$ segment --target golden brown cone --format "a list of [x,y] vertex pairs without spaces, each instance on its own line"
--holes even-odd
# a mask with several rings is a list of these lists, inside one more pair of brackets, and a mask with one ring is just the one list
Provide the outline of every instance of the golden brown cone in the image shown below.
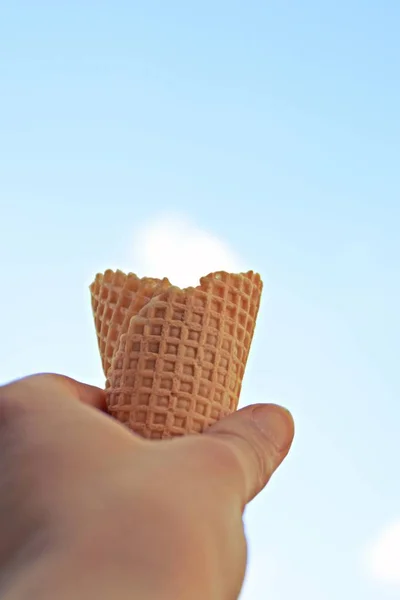
[[[154,295],[136,311],[137,301],[131,299],[130,309],[121,316],[121,301],[104,303],[101,320],[93,304],[97,330],[106,334],[102,337],[98,334],[101,346],[108,354],[102,361],[106,365],[111,361],[107,382],[107,399],[109,412],[133,431],[147,438],[167,438],[188,433],[200,432],[222,417],[236,410],[259,307],[262,288],[260,276],[251,272],[239,275],[217,272],[201,279],[200,286],[183,290],[171,286],[167,280],[151,280],[145,287],[147,297],[152,290]],[[111,307],[117,323],[108,323],[104,316]],[[108,276],[115,284],[109,288],[116,290],[115,277]],[[101,296],[95,287],[95,298]],[[159,293],[160,286],[166,290]],[[136,313],[131,312],[133,305]]]

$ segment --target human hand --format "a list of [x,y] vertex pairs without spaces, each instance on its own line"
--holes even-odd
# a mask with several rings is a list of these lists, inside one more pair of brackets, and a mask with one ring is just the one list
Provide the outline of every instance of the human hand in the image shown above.
[[245,571],[246,549],[242,518],[245,506],[263,487],[288,453],[295,428],[290,414],[276,405],[258,405],[245,408],[218,422],[205,433],[166,441],[143,440],[105,414],[104,391],[59,375],[37,375],[0,387],[0,595],[3,600],[92,599],[235,600],[239,595]]

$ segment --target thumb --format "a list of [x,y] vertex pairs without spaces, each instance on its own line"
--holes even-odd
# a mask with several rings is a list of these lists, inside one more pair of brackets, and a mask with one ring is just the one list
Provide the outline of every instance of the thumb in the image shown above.
[[[221,460],[224,465],[221,484],[229,487],[232,493],[239,494],[243,506],[262,490],[289,452],[294,436],[294,424],[292,416],[285,408],[272,404],[260,404],[246,407],[221,420],[209,428],[206,432],[205,436],[212,436],[217,441],[221,452],[220,457],[216,446],[214,457],[215,461]],[[235,460],[226,460],[226,451],[230,457]]]

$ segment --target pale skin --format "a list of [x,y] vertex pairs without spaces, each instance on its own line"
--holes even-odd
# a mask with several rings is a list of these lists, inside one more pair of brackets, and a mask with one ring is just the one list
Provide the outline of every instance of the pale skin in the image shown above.
[[109,600],[236,600],[242,585],[246,563],[246,546],[242,518],[247,503],[262,490],[288,453],[294,434],[293,420],[286,410],[275,405],[257,405],[248,407],[222,420],[202,435],[189,436],[171,441],[150,441],[139,438],[106,414],[104,392],[63,376],[46,374],[28,377],[0,388],[0,597],[4,600]]

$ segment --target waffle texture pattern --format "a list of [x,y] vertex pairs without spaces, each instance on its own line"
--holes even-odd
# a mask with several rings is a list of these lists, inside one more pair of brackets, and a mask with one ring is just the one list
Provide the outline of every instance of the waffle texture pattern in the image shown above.
[[262,289],[260,276],[252,272],[237,274],[217,272],[202,278],[199,286],[182,289],[172,286],[167,279],[138,278],[134,275],[120,272],[107,271],[102,275],[97,275],[91,287],[93,310],[103,368],[107,378],[107,401],[110,414],[143,437],[157,439],[169,438],[189,433],[201,432],[216,421],[236,410],[259,308]]

